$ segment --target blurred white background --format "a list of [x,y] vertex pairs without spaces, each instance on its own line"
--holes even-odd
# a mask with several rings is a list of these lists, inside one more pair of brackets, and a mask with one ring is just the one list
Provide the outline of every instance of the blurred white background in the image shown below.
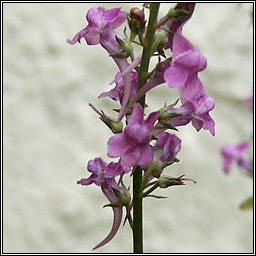
[[[3,219],[4,225],[3,249],[5,253],[91,253],[94,246],[106,236],[112,224],[112,209],[101,207],[108,202],[97,186],[84,187],[76,185],[76,181],[83,177],[88,177],[86,166],[89,159],[99,156],[108,161],[106,154],[106,143],[111,133],[88,106],[89,101],[110,115],[110,108],[118,106],[107,99],[98,100],[97,96],[102,92],[110,89],[109,83],[117,71],[116,66],[106,52],[100,46],[88,47],[82,39],[82,44],[68,45],[66,39],[71,38],[81,29],[86,26],[85,16],[89,8],[102,6],[108,8],[121,7],[127,12],[132,6],[141,7],[143,3],[78,3],[3,3],[3,65],[4,118],[3,143],[4,150],[3,195]],[[144,199],[144,247],[146,253],[251,253],[253,249],[253,215],[251,211],[245,212],[239,210],[239,204],[253,193],[252,180],[245,176],[234,166],[229,176],[225,176],[221,169],[220,149],[225,144],[233,144],[249,138],[253,130],[252,113],[240,104],[240,99],[248,96],[253,85],[253,31],[251,17],[252,4],[198,3],[193,16],[184,28],[184,35],[208,58],[208,68],[199,74],[208,94],[216,99],[216,108],[211,112],[216,124],[216,136],[212,137],[209,132],[202,130],[198,134],[191,125],[179,129],[178,135],[182,140],[182,149],[179,155],[180,163],[171,166],[165,173],[174,176],[183,175],[195,179],[198,183],[164,190],[156,193],[169,196],[166,200]],[[132,237],[128,225],[120,228],[116,237],[107,245],[95,252],[99,253],[132,253]],[[177,91],[168,89],[165,84],[149,93],[147,101],[150,106],[149,111],[156,110],[164,104],[174,102],[178,97]],[[173,4],[161,4],[161,15],[165,14]]]

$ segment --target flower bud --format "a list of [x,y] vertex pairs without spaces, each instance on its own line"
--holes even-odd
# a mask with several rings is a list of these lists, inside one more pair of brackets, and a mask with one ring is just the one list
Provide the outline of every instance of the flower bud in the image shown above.
[[183,178],[181,178],[185,175],[183,175],[177,178],[173,178],[168,176],[162,175],[158,180],[158,186],[161,188],[166,188],[172,186],[181,185],[185,185],[184,181],[193,181],[191,182],[195,183],[197,182],[191,179]]
[[132,33],[137,34],[142,34],[144,30],[146,21],[145,22],[145,17],[144,10],[141,10],[137,8],[132,8],[130,11],[129,20],[128,18],[128,23]]
[[164,175],[162,175],[158,180],[158,186],[161,188],[166,188],[170,186],[179,185],[184,185],[184,183],[183,182],[178,180],[179,179],[169,177]]
[[145,17],[144,10],[139,10],[141,9],[135,7],[130,10],[130,15],[132,19],[135,19],[139,21],[143,21],[144,23]]
[[103,111],[99,111],[95,106],[90,103],[89,102],[89,106],[99,115],[101,120],[109,127],[114,134],[121,133],[123,130],[123,126],[122,122],[117,123],[117,122],[110,117],[106,115],[105,115]]
[[122,133],[123,129],[123,123],[121,122],[118,123],[111,118],[105,115],[105,114],[100,117],[100,118],[111,130],[114,134]]
[[154,177],[159,178],[163,170],[161,163],[159,162],[159,158],[157,157],[155,157],[148,169],[147,172],[153,175]]
[[179,22],[185,20],[189,14],[190,13],[186,10],[182,8],[178,8],[178,9],[171,8],[169,11],[169,17],[175,22]]

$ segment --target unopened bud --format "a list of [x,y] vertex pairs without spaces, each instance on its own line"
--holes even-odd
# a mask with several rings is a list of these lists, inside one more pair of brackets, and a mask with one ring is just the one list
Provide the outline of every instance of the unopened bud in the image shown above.
[[145,17],[144,10],[141,10],[137,8],[132,8],[130,11],[129,20],[128,18],[128,23],[132,33],[137,34],[142,34],[144,31],[146,20],[145,22]]
[[181,176],[177,178],[170,177],[168,176],[162,175],[158,180],[158,186],[161,188],[166,188],[172,186],[181,185],[185,185],[184,181],[193,181],[191,182],[195,183],[197,182],[192,179],[187,178],[183,178],[184,175]]
[[137,19],[139,21],[143,21],[144,23],[145,17],[144,10],[139,10],[141,9],[135,7],[130,10],[130,15],[132,19]]
[[114,134],[121,133],[123,130],[123,126],[122,122],[117,123],[117,122],[110,117],[106,115],[105,115],[103,111],[99,111],[95,106],[90,103],[89,102],[89,106],[99,115],[101,120],[109,127]]
[[116,121],[109,117],[105,115],[102,115],[100,118],[111,130],[114,134],[122,133],[123,129],[123,123],[121,122],[117,123]]
[[184,185],[184,183],[177,178],[173,178],[166,176],[162,175],[158,180],[158,184],[160,188],[166,188],[170,186],[180,185]]
[[190,13],[186,10],[182,8],[178,8],[178,9],[171,8],[169,11],[169,17],[175,22],[179,22],[185,20],[189,14]]
[[154,177],[159,178],[163,170],[162,166],[159,161],[158,157],[155,157],[148,169],[147,172],[148,172],[154,176]]

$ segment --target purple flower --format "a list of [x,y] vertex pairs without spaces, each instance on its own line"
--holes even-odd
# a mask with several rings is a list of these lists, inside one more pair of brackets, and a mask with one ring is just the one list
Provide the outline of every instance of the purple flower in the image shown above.
[[128,120],[128,124],[122,133],[117,134],[111,137],[108,141],[108,156],[113,158],[117,157],[121,157],[121,163],[124,169],[129,169],[133,166],[139,165],[143,168],[148,167],[152,161],[152,150],[150,145],[151,137],[151,133],[153,126],[159,115],[159,112],[154,112],[150,114],[146,120],[144,120],[144,110],[140,104],[136,104],[136,105],[131,115]]
[[141,10],[136,7],[132,7],[134,8],[131,8],[130,13],[131,18],[135,19],[139,21],[144,22],[145,20],[145,18],[144,9]]
[[228,174],[230,171],[232,164],[236,163],[237,164],[244,169],[248,170],[253,168],[252,167],[250,161],[248,160],[244,157],[244,153],[248,150],[249,146],[249,143],[247,142],[242,142],[232,146],[234,145],[226,145],[222,148],[221,153],[223,160],[222,168],[223,168],[224,173]]
[[115,177],[121,174],[123,170],[122,171],[122,166],[118,163],[116,163],[112,162],[107,165],[101,158],[96,158],[94,159],[89,161],[87,167],[88,171],[92,173],[90,177],[88,178],[84,178],[77,182],[78,184],[85,185],[89,185],[93,183],[97,185],[97,186],[101,186],[102,182],[106,179],[108,179],[113,183]]
[[[122,77],[120,77],[120,72],[118,72],[115,79],[116,85],[116,87],[107,92],[102,93],[99,97],[100,98],[108,97],[115,101],[117,101],[119,100],[121,104],[122,104],[124,92],[124,82]],[[130,73],[131,77],[131,89],[129,98],[131,99],[135,97],[138,80],[138,77],[137,72],[132,72]]]
[[196,106],[196,110],[194,118],[192,120],[192,124],[196,129],[198,131],[202,128],[205,130],[209,130],[214,137],[215,133],[215,123],[214,121],[211,117],[209,113],[215,106],[215,103],[214,99],[208,96],[204,93],[200,94],[199,92],[197,96],[193,101],[194,105]]
[[110,202],[109,206],[113,206],[112,208],[114,216],[113,223],[112,227],[109,233],[104,240],[94,247],[93,250],[101,247],[113,239],[119,228],[122,220],[122,208],[124,201],[126,201],[127,197],[123,188],[119,186],[116,182],[114,178],[122,173],[123,173],[123,167],[118,163],[110,162],[112,163],[107,164],[100,158],[96,158],[89,161],[88,164],[88,171],[92,173],[90,177],[82,179],[76,183],[78,184],[85,185],[89,185],[93,183],[100,187],[105,196],[107,197]]
[[170,68],[165,71],[165,79],[168,84],[169,88],[179,88],[186,89],[183,87],[189,87],[184,91],[188,94],[185,96],[191,98],[196,93],[199,86],[197,79],[197,73],[205,69],[207,64],[207,60],[200,52],[196,50],[190,42],[184,37],[180,34],[175,34],[173,38],[173,51],[172,64]]
[[126,13],[121,11],[120,8],[116,8],[108,10],[103,9],[105,8],[98,7],[100,8],[93,8],[89,9],[88,14],[87,12],[86,18],[88,22],[88,26],[83,29],[76,34],[72,40],[67,40],[68,43],[73,44],[77,43],[77,42],[81,43],[81,39],[84,37],[88,45],[94,45],[99,44],[101,39],[101,35],[107,30],[112,30],[118,27],[123,24],[123,23],[126,19],[127,14]]
[[[72,40],[67,40],[68,43],[73,44],[80,42],[84,37],[88,45],[95,45],[100,44],[113,58],[119,69],[121,73],[129,68],[129,64],[126,58],[119,58],[114,56],[120,54],[122,50],[116,38],[118,38],[122,41],[124,40],[113,30],[123,24],[126,19],[127,15],[124,11],[123,13],[120,8],[115,8],[108,10],[103,9],[105,8],[91,8],[87,13],[86,17],[88,24],[85,28],[78,32]],[[124,85],[124,94],[121,108],[120,113],[123,111],[127,104],[129,99],[131,89],[131,85],[130,74],[128,73],[123,76]],[[121,118],[118,119],[121,121]]]
[[144,175],[144,183],[147,183],[155,177],[159,178],[161,175],[164,169],[165,168],[175,162],[179,162],[179,161],[176,157],[176,156],[181,149],[181,141],[176,135],[167,133],[168,132],[161,132],[160,134],[156,135],[157,141],[155,144],[154,149],[153,155],[154,155],[153,161],[147,170]]
[[159,154],[160,152],[160,160],[162,163],[167,162],[172,162],[175,158],[175,157],[180,150],[181,148],[181,141],[176,135],[167,133],[168,132],[164,132],[157,136],[158,139],[155,146],[156,150],[155,154]]
[[187,102],[192,102],[196,108],[194,117],[192,120],[192,124],[198,132],[202,128],[206,130],[209,130],[212,135],[215,135],[215,130],[214,128],[215,124],[214,120],[210,117],[209,112],[214,108],[215,104],[214,100],[210,97],[206,95],[202,83],[198,77],[198,73],[206,68],[207,63],[206,59],[200,52],[196,50],[190,42],[179,33],[176,33],[173,38],[173,52],[172,63],[171,67],[166,70],[164,76],[165,80],[170,88],[178,88],[180,93],[181,101],[184,105]]

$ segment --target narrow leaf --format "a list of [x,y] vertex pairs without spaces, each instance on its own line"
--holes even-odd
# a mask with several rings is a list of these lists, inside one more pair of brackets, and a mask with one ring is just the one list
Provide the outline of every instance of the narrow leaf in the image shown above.
[[155,195],[149,195],[146,197],[150,197],[158,199],[165,199],[169,197]]

